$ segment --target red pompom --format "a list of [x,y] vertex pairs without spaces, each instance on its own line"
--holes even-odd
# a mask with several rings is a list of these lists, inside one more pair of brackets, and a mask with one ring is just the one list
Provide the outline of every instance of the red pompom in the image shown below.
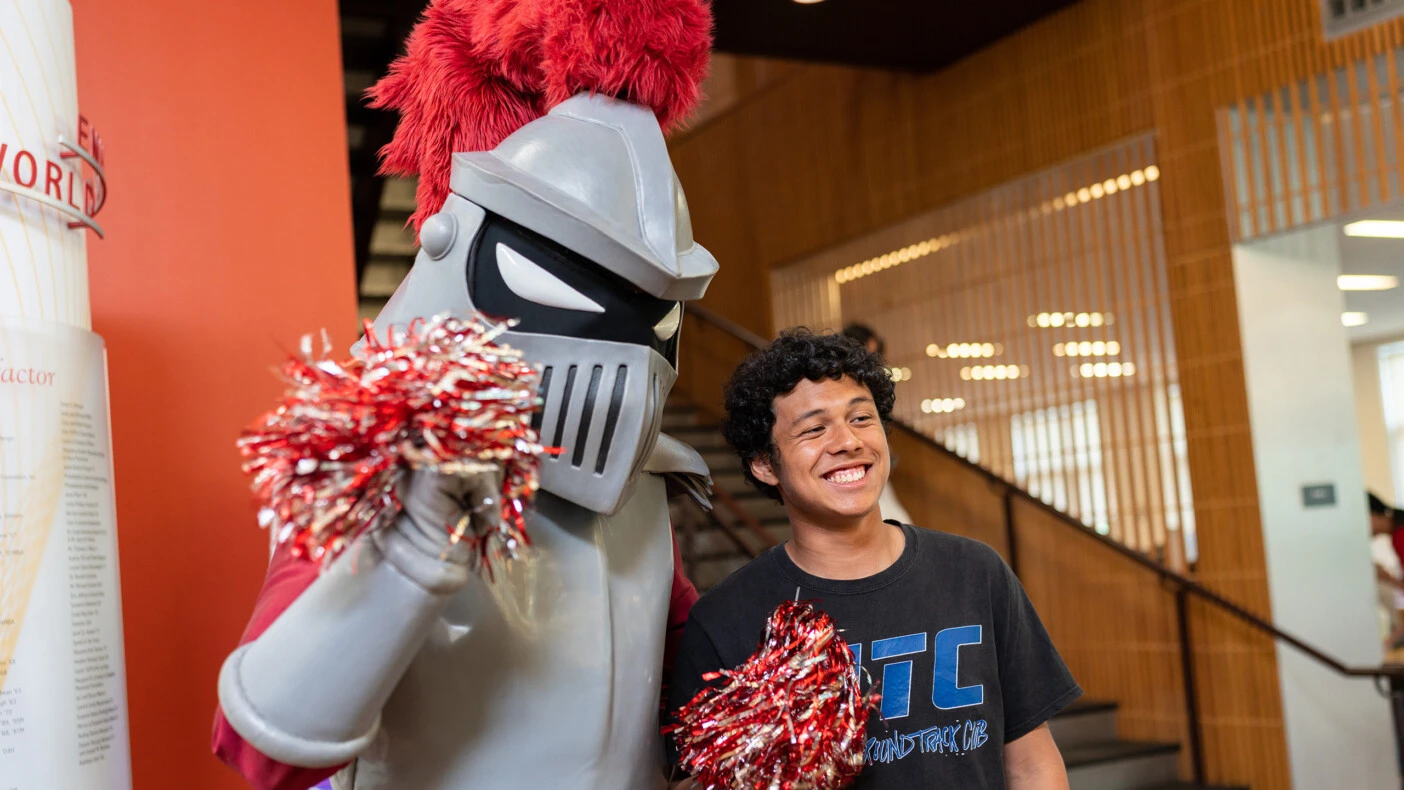
[[504,472],[502,521],[493,534],[471,536],[480,562],[499,551],[511,556],[529,540],[524,531],[523,504],[536,492],[539,455],[544,451],[529,423],[538,406],[536,369],[522,361],[516,351],[493,342],[508,327],[478,318],[467,320],[443,318],[413,323],[402,337],[381,344],[366,321],[366,346],[362,356],[337,363],[329,359],[326,339],[320,360],[313,357],[311,336],[304,337],[302,358],[291,358],[281,370],[288,387],[282,404],[246,429],[239,441],[245,472],[254,476],[253,489],[261,503],[260,524],[273,530],[279,543],[291,543],[294,553],[327,563],[363,534],[390,524],[401,510],[394,488],[407,468],[433,467],[447,474],[476,472],[488,465],[500,465]]
[[554,105],[582,91],[607,95],[648,106],[666,128],[678,124],[690,114],[700,100],[700,85],[706,74],[711,41],[711,13],[706,0],[433,0],[410,36],[406,53],[392,64],[389,74],[368,91],[372,107],[398,110],[401,118],[393,141],[382,150],[382,173],[419,177],[416,211],[410,220],[416,228],[441,207],[448,193],[452,153],[490,150],[523,125],[542,116]]
[[678,724],[669,728],[678,744],[682,765],[697,776],[699,785],[710,790],[752,790],[756,788],[779,788],[783,790],[837,790],[852,781],[863,768],[867,716],[880,699],[876,693],[862,694],[855,659],[831,618],[808,602],[791,601],[781,604],[768,620],[765,636],[758,651],[738,669],[705,675],[707,681],[726,678],[721,686],[706,688],[678,712]]

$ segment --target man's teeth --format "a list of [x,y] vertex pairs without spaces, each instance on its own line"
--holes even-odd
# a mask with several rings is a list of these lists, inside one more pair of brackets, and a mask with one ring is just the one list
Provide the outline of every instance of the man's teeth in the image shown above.
[[839,483],[848,483],[855,482],[864,478],[866,474],[866,468],[862,467],[842,470],[828,475],[827,479],[832,482]]

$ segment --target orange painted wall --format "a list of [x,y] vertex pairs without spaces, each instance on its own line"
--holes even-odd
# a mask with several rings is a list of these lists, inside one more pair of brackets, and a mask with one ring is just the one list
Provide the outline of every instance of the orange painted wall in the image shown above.
[[305,332],[327,327],[342,350],[354,338],[355,298],[338,16],[336,0],[242,0],[236,3],[194,3],[172,0],[73,0],[80,105],[105,138],[111,199],[100,217],[109,238],[89,240],[94,329],[108,342],[119,536],[135,787],[145,790],[234,790],[245,785],[208,753],[219,663],[237,641],[260,583],[267,554],[234,444],[240,428],[272,403],[280,388],[269,371]]

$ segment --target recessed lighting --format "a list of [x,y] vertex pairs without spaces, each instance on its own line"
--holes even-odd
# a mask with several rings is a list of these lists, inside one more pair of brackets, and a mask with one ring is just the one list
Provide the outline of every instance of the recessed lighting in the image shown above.
[[988,381],[993,380],[1011,380],[1029,376],[1028,366],[1016,365],[985,365],[962,368],[960,376],[964,380]]
[[1129,362],[1125,363],[1114,362],[1106,363],[1089,363],[1071,367],[1072,374],[1077,377],[1086,378],[1121,378],[1134,376],[1136,372],[1134,364]]
[[922,412],[928,414],[948,414],[965,408],[966,402],[960,398],[948,398],[944,399],[927,399],[922,401],[920,405]]
[[824,1],[822,0],[795,0],[793,1],[799,4],[816,4]]
[[1364,312],[1343,312],[1341,315],[1341,322],[1344,327],[1357,327],[1365,325],[1368,321],[1368,315]]
[[1343,230],[1346,236],[1377,238],[1404,238],[1404,221],[1386,220],[1362,220],[1345,225]]
[[1397,276],[1385,275],[1341,275],[1337,277],[1338,288],[1343,291],[1382,291],[1397,288],[1399,283]]

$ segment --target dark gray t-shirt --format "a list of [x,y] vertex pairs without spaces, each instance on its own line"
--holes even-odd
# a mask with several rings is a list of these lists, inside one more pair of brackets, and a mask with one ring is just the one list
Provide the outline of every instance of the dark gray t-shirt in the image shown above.
[[881,683],[882,707],[868,721],[866,749],[867,766],[853,787],[868,790],[926,787],[1003,788],[1003,745],[1033,731],[1082,694],[1057,653],[1017,578],[992,548],[973,540],[903,524],[906,535],[905,551],[891,567],[866,579],[835,581],[809,575],[796,566],[782,546],[772,548],[703,596],[691,611],[669,691],[668,709],[675,712],[704,686],[703,673],[737,667],[754,653],[763,635],[766,620],[780,602],[797,597],[814,600],[834,618],[868,678]]

